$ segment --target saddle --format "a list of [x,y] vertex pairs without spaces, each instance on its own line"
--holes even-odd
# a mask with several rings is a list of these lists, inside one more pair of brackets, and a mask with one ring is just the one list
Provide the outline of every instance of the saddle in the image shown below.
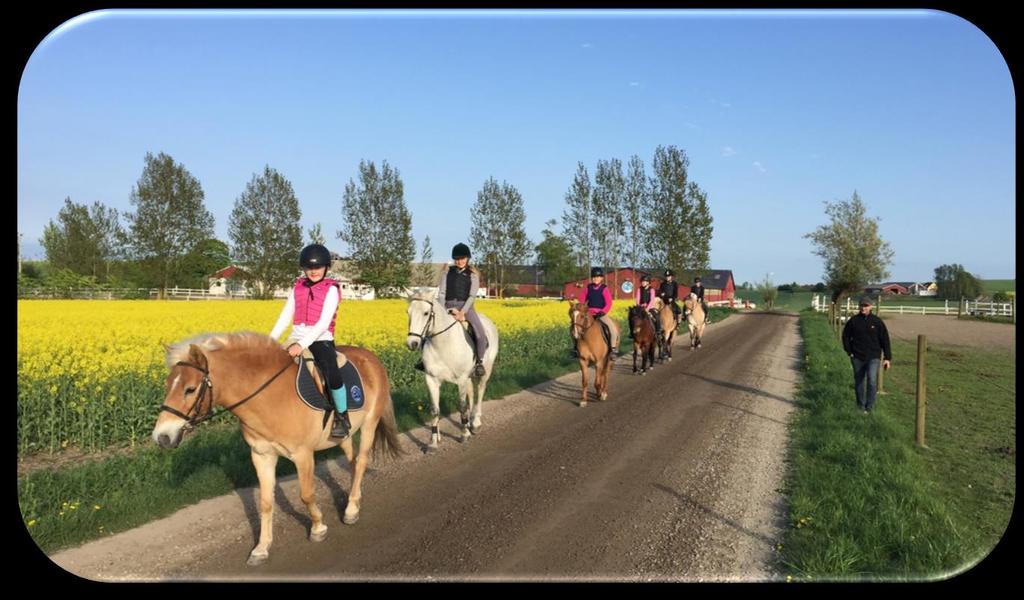
[[611,335],[609,326],[600,320],[594,321],[601,326],[602,335],[605,342],[608,348],[609,355],[611,352],[612,347],[611,340]]
[[[305,367],[300,364],[296,377],[296,389],[299,396],[311,409],[324,412],[322,428],[325,428],[331,414],[335,409],[333,400],[327,397],[328,384],[326,376],[321,371],[310,351],[306,348],[301,355],[301,360]],[[342,352],[337,351],[337,359],[339,368],[346,390],[346,396],[348,411],[362,410],[365,399],[360,375],[354,364],[349,361]]]

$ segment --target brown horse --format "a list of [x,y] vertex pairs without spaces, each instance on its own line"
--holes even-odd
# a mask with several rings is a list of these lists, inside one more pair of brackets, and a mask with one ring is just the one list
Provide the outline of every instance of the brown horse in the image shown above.
[[572,324],[572,334],[576,344],[582,377],[582,395],[579,407],[585,407],[587,403],[588,369],[590,363],[595,364],[595,390],[600,400],[606,400],[609,374],[611,370],[610,349],[603,336],[601,328],[595,319],[589,314],[585,305],[574,301],[570,307],[569,314]]
[[684,311],[686,318],[690,336],[690,350],[701,347],[701,342],[705,326],[705,314],[700,301],[694,293],[690,293],[684,300]]
[[650,316],[642,306],[632,306],[629,310],[629,325],[633,340],[633,373],[637,373],[637,354],[641,355],[641,367],[640,374],[645,375],[649,364],[652,369],[655,361],[654,351],[657,344],[654,328]]
[[659,360],[672,360],[672,347],[676,330],[676,318],[671,306],[667,303],[663,302],[660,297],[655,300],[655,308],[658,314],[661,327],[661,335],[659,341]]
[[[261,519],[259,541],[248,557],[248,565],[257,565],[267,560],[273,536],[272,527],[276,462],[281,455],[295,463],[302,497],[311,517],[310,540],[324,540],[327,529],[315,499],[314,470],[314,452],[339,444],[355,473],[343,520],[347,524],[355,523],[359,516],[362,480],[369,461],[371,446],[376,454],[386,450],[393,458],[403,453],[399,446],[387,374],[378,356],[363,348],[348,346],[339,347],[358,370],[362,379],[365,400],[362,410],[350,410],[351,435],[340,442],[330,439],[331,423],[323,424],[323,413],[309,408],[297,394],[295,386],[298,365],[278,343],[265,334],[244,332],[227,334],[207,334],[167,347],[166,362],[170,371],[166,379],[166,396],[151,437],[162,448],[177,448],[183,436],[197,424],[214,416],[215,404],[235,414],[241,423],[242,435],[251,448],[251,457],[259,479]],[[354,454],[352,436],[362,430],[357,459]]]

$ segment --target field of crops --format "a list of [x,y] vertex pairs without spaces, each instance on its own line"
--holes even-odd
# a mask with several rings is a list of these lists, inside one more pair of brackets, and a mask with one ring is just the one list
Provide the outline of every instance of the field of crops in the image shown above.
[[[147,439],[163,396],[164,346],[205,332],[270,331],[283,305],[280,301],[193,302],[136,300],[110,301],[56,300],[23,300],[18,302],[18,445],[20,454],[42,451],[56,451],[71,444],[89,452],[114,444],[133,444]],[[368,302],[344,302],[339,309],[336,336],[337,343],[364,346],[380,354],[395,389],[414,383],[417,372],[410,368],[418,357],[404,348],[408,321],[405,300],[381,300]],[[493,320],[504,340],[561,328],[568,332],[567,304],[559,302],[526,300],[502,301],[478,301],[478,310]],[[623,302],[612,313],[623,319],[627,308]]]

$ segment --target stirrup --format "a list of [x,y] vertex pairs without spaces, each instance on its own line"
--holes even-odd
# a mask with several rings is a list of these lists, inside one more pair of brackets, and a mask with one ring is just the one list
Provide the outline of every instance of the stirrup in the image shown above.
[[425,371],[425,366],[421,358],[414,366],[414,369],[422,371],[426,372]]
[[481,361],[477,361],[476,365],[474,366],[473,375],[476,377],[483,377],[486,373],[486,369]]
[[336,413],[332,428],[330,437],[337,439],[344,439],[348,437],[351,429],[351,425],[348,418],[347,411],[340,413],[341,414]]

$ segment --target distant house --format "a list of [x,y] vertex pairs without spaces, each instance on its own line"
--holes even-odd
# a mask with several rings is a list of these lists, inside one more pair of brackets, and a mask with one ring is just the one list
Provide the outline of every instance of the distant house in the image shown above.
[[865,293],[871,295],[887,294],[894,295],[910,295],[908,287],[914,284],[914,282],[885,282],[887,283],[873,284],[864,288]]
[[233,265],[224,268],[207,277],[209,294],[216,295],[226,296],[235,295],[244,295],[248,293],[245,280],[249,275],[239,267]]
[[925,282],[923,283],[914,283],[907,288],[910,294],[920,296],[937,296],[937,285],[933,282]]

